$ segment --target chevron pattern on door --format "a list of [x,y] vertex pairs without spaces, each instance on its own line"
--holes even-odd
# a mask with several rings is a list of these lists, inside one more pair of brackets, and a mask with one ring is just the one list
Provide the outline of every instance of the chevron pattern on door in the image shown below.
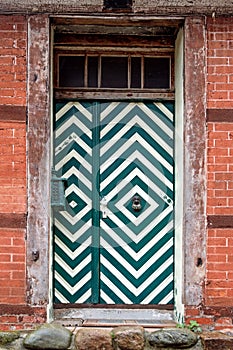
[[68,186],[65,193],[67,202],[66,211],[54,212],[54,299],[55,303],[85,303],[91,301],[92,263],[92,177],[92,107],[89,103],[69,102],[69,103],[56,105],[56,114],[54,136],[54,166],[58,176],[68,179]]
[[[55,148],[54,165],[59,175],[68,179],[68,186],[66,190],[67,210],[54,213],[54,286],[56,303],[83,303],[132,304],[173,304],[173,298],[173,184],[173,139],[174,133],[173,102],[152,102],[72,102],[57,105],[55,128]],[[139,197],[141,208],[138,212],[134,210],[132,201],[135,196]]]

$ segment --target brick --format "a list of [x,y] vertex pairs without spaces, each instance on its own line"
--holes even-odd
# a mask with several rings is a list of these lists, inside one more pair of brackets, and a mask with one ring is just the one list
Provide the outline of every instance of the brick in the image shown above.
[[229,148],[233,148],[233,140],[215,140],[215,145],[218,149],[218,147],[221,148],[225,148],[225,147]]
[[8,271],[0,271],[0,280],[11,279],[12,275],[12,272]]
[[226,277],[226,272],[218,271],[219,272],[212,271],[208,271],[207,274],[207,279],[210,280],[218,280],[225,279]]
[[222,140],[223,139],[227,139],[229,135],[229,134],[228,130],[223,130],[225,131],[211,131],[208,133],[208,137],[212,139],[218,139]]
[[231,173],[216,173],[215,175],[215,179],[218,180],[228,180],[233,181],[233,174]]
[[0,263],[3,262],[10,262],[11,260],[11,255],[7,254],[1,254],[0,257]]
[[191,315],[191,317],[194,316],[198,316],[200,314],[200,310],[197,308],[193,309],[195,308],[190,309],[186,308],[185,311],[186,316],[190,317]]
[[221,206],[226,206],[227,204],[227,198],[209,198],[207,204],[210,206],[218,207]]
[[214,165],[212,164],[207,166],[208,173],[209,172],[226,172],[228,169],[228,163],[226,162],[223,163],[225,164],[214,164]]
[[228,326],[232,326],[232,318],[228,317],[219,317],[221,318],[217,318],[216,323],[216,325],[224,325],[224,327]]
[[232,109],[233,107],[233,101],[216,101],[214,105],[214,107],[218,109],[218,108],[222,109],[220,108]]
[[227,189],[227,182],[223,181],[208,181],[208,188],[217,189],[223,189],[221,190]]
[[208,238],[208,245],[211,246],[226,246],[226,239],[222,237],[223,238]]
[[220,157],[216,156],[215,159],[215,163],[218,164],[233,164],[233,160],[232,157],[228,156],[230,157],[226,157],[224,156]]
[[218,82],[221,83],[227,83],[228,81],[228,77],[227,75],[213,74],[209,75],[211,74],[208,75],[208,80],[209,82],[218,83]]
[[213,149],[208,149],[208,155],[211,156],[227,156],[229,155],[228,150],[229,149],[223,148],[218,149],[214,148],[211,148]]
[[225,207],[216,207],[214,211],[214,214],[217,215],[233,215],[233,208]]
[[225,254],[219,255],[221,254],[212,254],[207,256],[207,261],[210,262],[214,263],[215,262],[219,262],[224,263],[225,261],[225,263],[229,262],[226,255]]
[[208,263],[208,268],[212,270],[219,271],[233,271],[233,266],[231,264],[225,263],[220,263],[214,262],[216,263]]
[[214,192],[214,196],[217,197],[224,197],[226,198],[233,197],[233,190],[220,190],[216,189]]

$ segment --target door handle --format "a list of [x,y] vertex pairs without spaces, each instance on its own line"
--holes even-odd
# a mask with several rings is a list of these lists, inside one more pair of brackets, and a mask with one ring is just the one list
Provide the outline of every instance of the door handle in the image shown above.
[[139,212],[140,211],[142,207],[141,203],[141,199],[140,197],[136,195],[136,197],[135,195],[132,199],[132,208],[135,212]]
[[102,213],[102,219],[106,219],[108,216],[108,209],[107,207],[108,203],[106,198],[104,197],[103,197],[100,202],[100,210]]

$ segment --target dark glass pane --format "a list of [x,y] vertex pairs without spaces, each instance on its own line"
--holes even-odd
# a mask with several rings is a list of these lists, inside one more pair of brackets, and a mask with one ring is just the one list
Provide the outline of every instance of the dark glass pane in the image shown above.
[[144,88],[169,88],[170,86],[170,59],[168,58],[151,58],[145,57],[144,62]]
[[130,8],[132,5],[132,0],[104,0],[104,6],[106,9],[113,8],[113,9],[116,8]]
[[131,88],[141,88],[141,58],[139,57],[132,57],[131,60]]
[[101,87],[112,88],[127,88],[128,76],[128,58],[126,57],[102,57],[101,64]]
[[59,59],[59,86],[66,87],[83,87],[84,85],[84,73],[85,57],[83,56],[60,56]]
[[96,57],[89,56],[91,57],[88,57],[88,87],[98,87],[98,59],[97,55]]

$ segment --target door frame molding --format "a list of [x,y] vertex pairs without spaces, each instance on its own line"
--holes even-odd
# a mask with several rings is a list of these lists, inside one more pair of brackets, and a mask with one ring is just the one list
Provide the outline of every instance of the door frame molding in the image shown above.
[[[40,14],[28,17],[28,126],[27,130],[28,194],[27,241],[27,275],[28,295],[27,304],[32,305],[43,305],[48,311],[48,320],[52,319],[51,278],[51,260],[52,254],[51,250],[50,219],[50,197],[51,157],[50,153],[51,147],[51,136],[50,122],[52,113],[51,104],[53,97],[51,80],[52,68],[51,60],[52,50],[52,36],[50,30],[50,22],[49,15]],[[184,154],[183,171],[180,178],[184,176],[183,187],[183,202],[184,214],[182,214],[180,235],[183,237],[178,244],[181,245],[177,255],[183,252],[183,260],[177,275],[179,282],[175,285],[176,303],[180,305],[179,311],[175,313],[183,318],[183,305],[200,305],[203,298],[203,285],[205,273],[205,236],[206,232],[205,225],[205,101],[205,18],[200,16],[186,18],[184,24],[184,71],[185,75],[184,86],[184,120],[185,125],[183,150]],[[39,251],[39,257],[38,261],[33,261],[33,251]],[[196,263],[200,261],[201,257],[202,265]],[[192,38],[195,32],[195,42]],[[140,20],[144,20],[144,17],[140,16]]]

